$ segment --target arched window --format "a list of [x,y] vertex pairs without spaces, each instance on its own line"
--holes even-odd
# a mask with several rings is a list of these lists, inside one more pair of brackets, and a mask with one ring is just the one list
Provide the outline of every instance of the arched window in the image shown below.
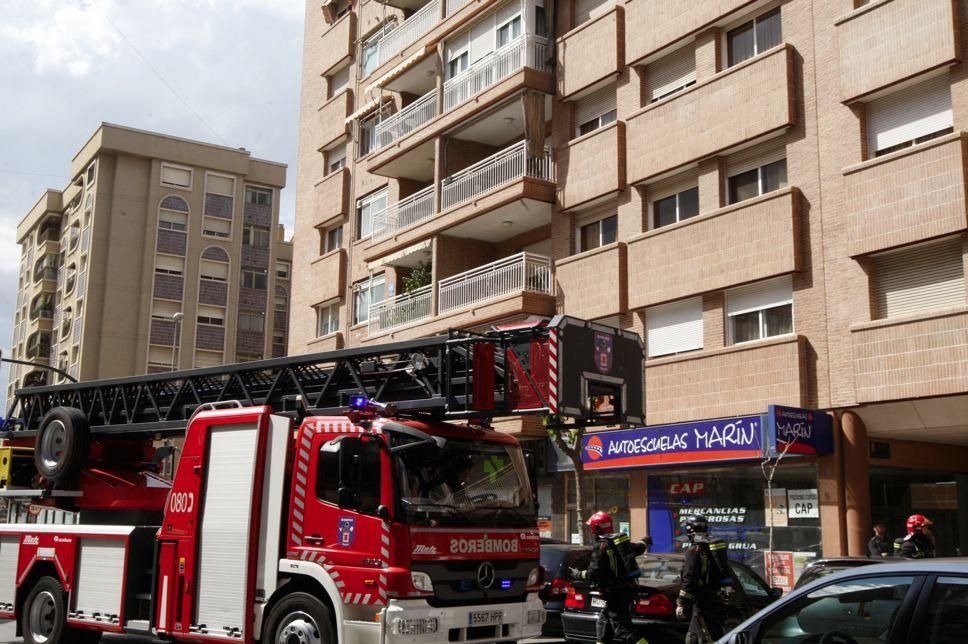
[[70,335],[73,325],[73,311],[71,306],[66,306],[61,313],[62,317],[59,334],[61,339],[65,338]]
[[71,263],[66,269],[65,286],[65,294],[69,294],[73,292],[77,279],[77,268],[75,263]]

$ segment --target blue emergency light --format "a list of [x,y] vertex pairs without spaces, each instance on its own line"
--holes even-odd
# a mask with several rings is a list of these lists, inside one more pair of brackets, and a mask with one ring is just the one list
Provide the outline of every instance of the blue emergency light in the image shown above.
[[366,409],[368,401],[366,395],[355,395],[350,397],[349,404],[350,408],[355,409],[362,410]]

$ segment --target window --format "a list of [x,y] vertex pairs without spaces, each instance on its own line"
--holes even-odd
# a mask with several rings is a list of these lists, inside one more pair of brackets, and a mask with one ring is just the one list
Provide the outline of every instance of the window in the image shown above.
[[576,0],[574,6],[575,16],[574,25],[577,26],[587,21],[600,15],[611,8],[615,4],[614,0]]
[[769,588],[751,571],[743,566],[731,563],[730,567],[734,575],[739,582],[747,596],[765,598],[770,596]]
[[192,169],[166,164],[162,164],[161,171],[161,182],[163,185],[189,189],[192,187]]
[[376,136],[376,128],[381,120],[382,112],[380,109],[375,112],[368,115],[360,120],[359,153],[361,157],[366,155],[371,151],[375,149],[377,143]]
[[327,77],[328,87],[328,98],[332,98],[345,89],[349,85],[350,73],[350,66],[347,65]]
[[272,206],[272,201],[273,191],[270,189],[259,188],[251,186],[246,186],[245,191],[245,202],[251,204],[265,206]]
[[181,276],[184,272],[184,258],[165,255],[157,255],[155,259],[155,272],[160,273]]
[[374,215],[382,212],[387,208],[388,190],[385,188],[357,200],[357,239],[363,239],[371,235]]
[[497,48],[504,47],[521,35],[521,16],[515,16],[515,17],[497,28]]
[[233,177],[210,173],[206,173],[206,192],[224,196],[233,196],[235,181]]
[[939,577],[935,583],[928,609],[926,631],[921,634],[927,644],[955,644],[964,640],[964,635],[968,626],[968,578],[958,577]]
[[243,229],[242,244],[262,249],[269,249],[270,234],[268,229],[249,225],[245,225]]
[[448,63],[448,78],[452,78],[467,70],[469,65],[469,52],[465,50],[451,58]]
[[153,300],[152,307],[152,311],[151,315],[152,319],[171,321],[176,313],[181,312],[181,304],[175,302],[159,300]]
[[579,248],[579,252],[586,251],[615,242],[617,238],[617,215],[611,215],[580,227]]
[[343,143],[325,153],[326,161],[327,175],[340,171],[346,166],[346,144]]
[[367,321],[369,316],[369,308],[371,304],[383,301],[385,298],[385,275],[381,274],[370,279],[358,282],[353,286],[354,296],[353,321],[354,325],[362,323]]
[[953,117],[949,76],[945,74],[915,86],[909,87],[885,97],[868,103],[866,107],[866,120],[869,156],[879,156],[912,146],[953,132]]
[[[380,504],[382,469],[381,449],[376,441],[370,440],[364,441],[356,437],[347,439],[338,439],[324,445],[318,454],[316,490],[317,498],[321,501],[335,505],[339,503],[339,488],[348,488],[359,492],[354,500],[355,510],[365,514],[375,514]],[[340,473],[339,454],[343,449],[353,449],[358,455],[355,459],[356,467],[350,472]]]
[[316,314],[316,337],[322,337],[339,331],[339,301],[332,302],[314,307]]
[[290,279],[291,273],[291,266],[289,262],[281,261],[276,261],[276,274],[277,278],[286,280]]
[[819,588],[796,601],[785,605],[764,618],[759,629],[759,643],[764,644],[777,644],[790,641],[791,635],[803,641],[838,639],[849,641],[889,641],[894,619],[913,582],[912,576],[882,577],[871,576],[851,579]]
[[159,228],[163,229],[183,232],[187,230],[187,224],[188,218],[187,214],[165,210],[159,212]]
[[222,238],[229,238],[231,234],[231,222],[220,218],[205,217],[203,221],[203,227],[202,234],[208,236]]
[[733,66],[779,45],[782,40],[781,18],[780,9],[776,8],[761,15],[727,32],[727,49],[728,67]]
[[238,321],[238,327],[240,332],[263,333],[264,331],[265,314],[261,312],[250,312],[240,311]]
[[878,254],[873,257],[873,271],[874,317],[879,319],[920,313],[957,307],[965,305],[965,281],[960,237],[954,237]]
[[756,168],[749,169],[730,176],[728,180],[728,195],[729,203],[734,204],[787,186],[787,176],[786,159],[781,159]]
[[648,308],[646,314],[648,357],[655,357],[702,349],[704,347],[702,297],[693,297],[685,300]]
[[655,102],[680,91],[696,83],[696,70],[695,47],[690,44],[656,61],[648,66],[646,76],[648,102]]
[[220,366],[223,364],[224,358],[222,352],[196,350],[194,362],[194,366],[198,368]]
[[540,37],[548,37],[550,34],[548,26],[548,22],[547,13],[544,6],[543,0],[537,0],[535,4],[535,34]]
[[229,265],[224,262],[202,259],[200,263],[200,278],[202,279],[223,282],[227,282],[228,278]]
[[789,334],[793,332],[793,310],[792,281],[789,275],[778,278],[756,283],[728,291],[726,295],[727,315],[728,321],[727,330],[730,345]]
[[260,290],[267,290],[267,275],[264,270],[254,269],[243,269],[241,272],[241,286],[244,288],[248,288]]
[[385,35],[391,31],[396,27],[396,21],[392,20],[385,23],[372,35],[363,42],[362,49],[362,60],[361,77],[364,78],[372,73],[379,65],[379,55],[381,42]]
[[96,176],[96,161],[90,164],[87,169],[86,174],[86,185],[89,186],[94,183]]
[[576,136],[580,136],[586,134],[615,121],[617,117],[616,100],[616,88],[613,84],[576,101],[575,108]]
[[692,187],[672,195],[653,201],[653,227],[658,228],[676,223],[695,216],[699,215],[699,202],[698,187]]
[[342,243],[342,238],[343,226],[340,225],[332,228],[320,231],[320,254],[322,255],[333,251],[341,247]]
[[197,319],[198,323],[216,326],[224,326],[224,309],[216,307],[201,305],[198,308]]
[[256,354],[237,353],[236,358],[237,363],[251,362],[261,360],[263,359],[263,356]]

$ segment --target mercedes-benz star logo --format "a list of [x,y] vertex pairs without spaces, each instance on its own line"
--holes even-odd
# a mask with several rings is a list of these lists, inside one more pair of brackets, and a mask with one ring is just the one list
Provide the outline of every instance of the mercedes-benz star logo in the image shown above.
[[477,573],[477,582],[479,587],[484,590],[489,589],[494,584],[496,572],[493,565],[489,562],[484,562],[479,567]]

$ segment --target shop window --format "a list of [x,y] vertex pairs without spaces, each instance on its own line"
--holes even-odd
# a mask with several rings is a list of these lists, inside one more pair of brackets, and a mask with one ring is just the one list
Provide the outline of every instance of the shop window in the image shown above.
[[727,34],[726,42],[727,48],[728,66],[731,67],[768,50],[782,42],[781,10],[777,8],[760,15],[730,30]]
[[583,252],[615,242],[617,238],[617,215],[611,215],[580,227],[579,244],[579,252]]
[[737,344],[793,333],[793,309],[792,282],[789,275],[778,278],[756,283],[728,291],[726,295],[727,311],[727,331],[730,344]]

